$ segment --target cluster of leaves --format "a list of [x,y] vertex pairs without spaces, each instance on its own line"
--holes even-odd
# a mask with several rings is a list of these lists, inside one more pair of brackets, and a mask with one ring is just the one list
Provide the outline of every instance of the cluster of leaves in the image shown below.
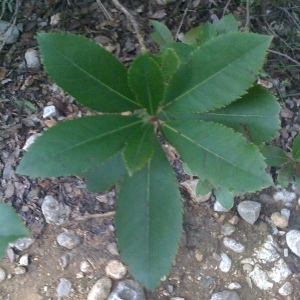
[[257,146],[273,138],[279,127],[279,107],[275,99],[270,93],[254,83],[263,63],[271,37],[249,33],[239,33],[236,21],[230,14],[215,25],[209,23],[187,32],[181,43],[175,42],[169,29],[159,22],[151,22],[155,30],[152,36],[161,46],[158,54],[143,53],[134,60],[128,70],[110,53],[95,43],[83,37],[70,34],[38,34],[38,40],[45,68],[52,79],[81,104],[99,113],[92,116],[61,122],[47,131],[31,146],[18,167],[18,173],[35,177],[47,177],[77,175],[85,178],[88,189],[95,192],[103,192],[118,182],[118,195],[115,220],[118,247],[132,274],[147,288],[154,289],[163,275],[170,269],[176,253],[181,233],[182,205],[176,177],[160,142],[162,139],[174,146],[193,174],[199,177],[199,189],[204,193],[213,189],[220,203],[227,208],[233,205],[234,196],[240,193],[255,191],[273,184],[271,176],[265,171],[266,163]]

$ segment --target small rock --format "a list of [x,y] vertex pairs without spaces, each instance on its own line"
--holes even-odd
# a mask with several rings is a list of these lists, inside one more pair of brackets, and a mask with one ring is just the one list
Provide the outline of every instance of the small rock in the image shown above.
[[253,225],[259,216],[261,208],[261,203],[252,201],[244,201],[240,203],[237,208],[240,215],[244,220],[252,225]]
[[245,247],[241,244],[230,238],[225,237],[223,241],[225,246],[226,247],[231,250],[238,253],[241,253],[245,251]]
[[219,292],[212,295],[211,300],[241,300],[241,299],[238,294],[234,291],[222,291],[224,292]]
[[294,254],[296,254],[299,258],[300,256],[300,231],[298,230],[290,230],[286,235],[286,241],[288,246]]
[[71,290],[72,285],[70,281],[69,280],[65,278],[61,278],[59,284],[58,284],[56,292],[57,292],[57,297],[64,297],[68,296]]
[[283,296],[287,296],[290,295],[293,291],[293,287],[291,283],[289,282],[284,283],[280,288],[279,287],[278,293]]
[[80,270],[84,273],[89,273],[93,271],[93,269],[91,265],[88,261],[82,261],[80,265]]
[[236,282],[232,282],[234,283],[230,283],[228,286],[228,289],[233,290],[242,288],[241,284],[240,284]]
[[204,256],[202,252],[201,254],[201,251],[197,249],[195,251],[195,259],[199,262],[203,261]]
[[115,256],[119,256],[118,247],[117,249],[117,244],[113,242],[114,243],[111,243],[107,245],[107,249],[111,254]]
[[274,200],[277,201],[281,201],[285,204],[289,204],[290,203],[294,200],[296,199],[296,193],[287,191],[286,189],[281,190],[283,191],[276,192],[273,196]]
[[225,235],[223,236],[228,236],[232,234],[236,229],[233,225],[229,224],[225,224],[221,226],[221,231],[220,229],[221,234]]
[[22,266],[19,266],[14,269],[16,275],[22,275],[26,273],[26,268]]
[[171,297],[170,300],[185,300],[185,298],[177,297]]
[[243,264],[243,269],[244,271],[249,273],[250,272],[253,270],[253,266],[251,264],[245,263],[247,264]]
[[110,294],[107,300],[143,300],[145,299],[143,290],[140,285],[136,282],[132,280],[124,280],[126,281],[119,282],[116,287],[114,291]]
[[54,197],[50,196],[46,196],[41,206],[43,214],[47,223],[50,224],[61,225],[66,222],[69,218],[71,209],[66,205],[57,201]]
[[212,194],[211,192],[205,195],[197,195],[196,192],[197,184],[199,180],[198,179],[194,179],[192,180],[188,180],[181,183],[182,186],[186,189],[190,196],[193,201],[197,203],[201,203],[206,201],[209,200]]
[[231,268],[232,262],[232,260],[226,255],[228,254],[222,253],[221,254],[221,261],[219,265],[220,270],[225,273],[229,272]]
[[7,247],[7,248],[6,252],[9,259],[12,264],[15,260],[16,258],[16,255],[14,251],[11,247]]
[[73,232],[71,231],[66,231],[68,232],[64,232],[58,235],[57,240],[58,244],[66,248],[71,250],[72,249],[79,245],[81,242],[81,238]]
[[274,212],[271,216],[272,217],[270,217],[276,227],[281,228],[286,228],[288,225],[288,219],[284,216],[278,212]]
[[115,280],[117,280],[121,279],[126,275],[127,271],[126,267],[119,261],[117,260],[110,260],[107,264],[105,268],[105,272],[107,276]]
[[6,278],[7,274],[6,275],[6,270],[2,267],[0,267],[0,283],[4,282]]
[[41,65],[40,59],[38,53],[35,49],[28,49],[25,54],[25,58],[26,62],[28,68],[35,69],[39,69]]
[[265,193],[261,194],[260,194],[258,198],[259,202],[266,205],[271,205],[276,203],[276,202],[272,196],[268,194],[263,194]]
[[259,289],[264,290],[268,290],[272,289],[273,285],[274,284],[267,280],[269,280],[267,273],[262,270],[259,266],[255,265],[255,266],[252,272],[249,273],[249,277],[251,278],[253,282]]
[[237,216],[233,216],[228,222],[232,225],[237,225],[239,221],[239,217]]
[[[18,40],[20,33],[17,27],[15,26],[11,26],[13,25],[8,22],[0,20],[0,42],[2,42],[5,40],[6,40],[6,44],[12,44],[16,42]],[[7,37],[7,41],[6,39]]]
[[19,263],[21,266],[28,266],[29,262],[29,256],[30,255],[26,254],[24,255],[20,258]]
[[283,209],[282,209],[280,213],[287,218],[288,221],[290,217],[290,215],[291,213],[289,209],[285,208]]
[[70,258],[71,258],[69,253],[65,253],[67,254],[62,255],[59,261],[59,263],[63,270],[67,268],[69,264],[70,260]]
[[54,105],[52,105],[44,107],[43,112],[43,117],[44,119],[56,116],[57,113],[56,108]]
[[277,283],[281,283],[292,273],[289,268],[288,266],[283,259],[280,259],[274,263],[274,265],[268,273],[267,271],[268,276],[275,282]]
[[266,242],[261,246],[256,249],[254,249],[254,252],[256,257],[261,263],[274,262],[280,257],[279,253],[277,251],[275,243],[273,239],[274,238],[268,238]]
[[214,203],[214,211],[219,212],[227,212],[231,210],[229,209],[227,209],[222,206],[219,202],[220,201],[215,200],[217,201]]
[[104,277],[100,279],[93,285],[93,286],[88,295],[87,300],[106,300],[110,293],[110,291],[112,286],[112,282],[110,278]]
[[34,242],[34,239],[28,238],[21,238],[19,239],[15,242],[14,243],[10,243],[9,246],[17,249],[20,251],[22,251],[29,248]]
[[79,279],[84,278],[84,273],[80,271],[81,272],[76,273],[76,278]]
[[51,26],[55,26],[59,24],[61,20],[61,13],[56,13],[56,14],[51,16],[50,20],[50,24]]

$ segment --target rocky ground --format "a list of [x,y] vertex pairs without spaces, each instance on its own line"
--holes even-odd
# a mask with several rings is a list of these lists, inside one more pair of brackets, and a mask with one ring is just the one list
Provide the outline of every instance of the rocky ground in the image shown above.
[[[28,0],[14,7],[14,16],[7,8],[1,19],[15,24],[18,28],[2,47],[0,54],[1,65],[0,72],[1,87],[0,94],[0,157],[1,181],[0,192],[1,200],[12,205],[19,214],[32,234],[32,239],[20,240],[8,248],[7,255],[0,263],[0,300],[94,299],[168,299],[177,300],[212,299],[249,300],[266,299],[300,299],[300,247],[300,214],[299,191],[291,183],[286,189],[279,186],[254,194],[245,195],[237,199],[234,208],[227,212],[218,205],[213,195],[199,199],[193,193],[194,179],[179,175],[185,211],[182,235],[179,251],[170,274],[162,279],[160,286],[153,292],[144,290],[134,281],[121,261],[116,245],[113,215],[116,193],[114,189],[104,194],[93,194],[88,192],[83,181],[76,177],[52,179],[31,179],[17,175],[14,171],[24,152],[24,147],[28,139],[62,120],[90,114],[49,80],[40,63],[36,37],[37,32],[66,31],[84,35],[100,43],[112,52],[127,65],[139,52],[139,46],[130,24],[122,13],[109,1],[95,1],[91,0],[71,1],[54,0],[42,1]],[[275,36],[262,76],[268,86],[277,97],[282,108],[281,113],[282,128],[272,143],[289,152],[294,138],[299,132],[300,125],[298,116],[300,103],[299,92],[300,31],[299,10],[296,1],[265,1],[263,6],[257,1],[251,1],[249,24],[250,30]],[[149,19],[155,19],[166,23],[175,35],[207,21],[215,22],[224,14],[233,13],[243,29],[247,21],[246,1],[172,1],[143,1],[130,0],[122,2],[137,20],[145,37],[147,48],[156,52],[157,47],[150,37]],[[180,161],[177,157],[173,164],[180,168]]]

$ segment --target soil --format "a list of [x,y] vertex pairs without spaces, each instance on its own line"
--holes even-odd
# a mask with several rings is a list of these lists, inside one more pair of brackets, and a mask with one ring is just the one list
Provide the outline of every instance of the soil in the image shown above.
[[[24,275],[16,275],[14,271],[18,261],[12,262],[7,258],[3,258],[1,264],[10,276],[0,286],[0,300],[32,300],[57,299],[56,290],[60,278],[68,278],[72,283],[72,290],[69,299],[86,299],[88,292],[97,279],[105,275],[105,266],[110,259],[121,259],[108,252],[107,245],[115,241],[113,217],[75,220],[78,216],[114,211],[115,205],[115,189],[104,195],[89,193],[85,188],[84,181],[76,177],[44,179],[32,179],[17,175],[14,171],[24,152],[22,148],[31,135],[42,131],[58,122],[58,118],[42,119],[43,109],[46,105],[55,105],[61,117],[72,118],[91,113],[76,103],[73,99],[53,84],[42,69],[34,70],[27,67],[24,61],[25,52],[30,48],[37,49],[36,32],[57,32],[66,31],[84,35],[101,43],[111,51],[127,66],[139,52],[139,46],[130,24],[124,15],[114,7],[111,1],[80,0],[76,1],[49,0],[41,1],[30,0],[21,2],[17,14],[17,24],[23,24],[23,30],[17,42],[11,45],[5,45],[0,53],[1,66],[0,77],[2,82],[0,102],[0,138],[2,176],[0,190],[1,199],[15,208],[36,240],[28,250],[20,251],[18,255],[29,254],[30,262]],[[206,202],[196,204],[183,189],[184,217],[182,238],[176,260],[171,271],[154,292],[144,290],[147,299],[167,299],[178,296],[186,300],[209,299],[213,293],[225,290],[230,282],[239,282],[242,287],[237,291],[241,299],[249,300],[266,299],[300,299],[300,286],[299,281],[300,259],[291,254],[285,259],[293,273],[289,280],[293,285],[294,291],[288,298],[278,294],[279,283],[271,291],[264,291],[250,284],[240,262],[242,258],[251,257],[254,249],[260,245],[272,231],[265,218],[285,207],[281,204],[263,203],[259,218],[253,226],[240,219],[232,237],[244,245],[246,250],[242,255],[227,250],[222,242],[220,227],[237,214],[236,206],[228,213],[216,213],[213,208],[213,197]],[[159,49],[151,39],[149,20],[154,19],[165,22],[176,36],[177,31],[184,32],[193,27],[222,16],[223,12],[234,14],[243,28],[247,19],[245,1],[178,1],[165,5],[159,5],[153,1],[141,1],[130,0],[122,2],[138,21],[148,49],[155,52]],[[273,91],[277,96],[282,107],[281,117],[282,128],[273,143],[289,152],[294,137],[299,131],[298,111],[300,106],[299,89],[300,75],[289,58],[270,53],[264,69],[267,79],[274,84]],[[278,1],[265,1],[264,6],[253,0],[249,26],[251,31],[275,35],[273,46],[275,50],[299,61],[299,20],[292,21],[294,3],[278,5]],[[47,194],[70,206],[72,210],[70,221],[62,226],[46,225],[41,209],[41,203]],[[56,237],[66,229],[73,230],[83,239],[83,243],[70,252],[57,244]],[[289,227],[282,230],[283,234],[274,237],[281,249],[286,248],[284,233],[290,229],[300,229],[299,205],[295,204],[291,212]],[[229,273],[222,273],[219,268],[218,253],[227,252],[233,264]],[[261,193],[272,196],[276,190],[269,189],[256,194],[245,195],[236,200],[236,205],[243,200],[258,200]],[[90,274],[78,279],[82,260],[89,260],[93,269]],[[62,256],[68,253],[70,257],[69,265],[63,269],[60,263]],[[50,19],[59,14],[61,20],[55,25],[50,25]],[[9,21],[12,14],[7,10],[2,19]],[[108,15],[100,8],[99,3],[106,8]],[[203,259],[196,259],[199,253],[203,255]],[[129,273],[125,278],[131,278]]]

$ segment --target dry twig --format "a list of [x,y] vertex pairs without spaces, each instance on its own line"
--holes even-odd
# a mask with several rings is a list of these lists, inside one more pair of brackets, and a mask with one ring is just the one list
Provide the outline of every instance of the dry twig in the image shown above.
[[139,43],[141,50],[141,52],[146,52],[147,50],[144,41],[143,36],[142,36],[140,31],[139,26],[132,15],[131,14],[122,4],[120,4],[118,0],[112,0],[112,1],[116,8],[123,12],[130,21],[133,27]]
[[272,50],[268,49],[270,50],[267,51],[278,55],[284,57],[294,63],[298,66],[300,67],[300,62],[297,61],[291,57],[286,54],[282,53]]
[[178,29],[176,33],[175,40],[179,39],[178,38],[178,36],[180,32],[182,26],[188,10],[191,0],[188,0],[185,11],[184,12],[183,16],[179,25]]
[[111,217],[115,215],[115,211],[110,211],[112,212],[108,212],[99,214],[88,214],[83,216],[77,217],[72,220],[76,221],[84,221],[94,218],[102,218]]
[[109,13],[106,9],[104,5],[102,4],[101,0],[96,0],[97,3],[100,8],[108,20],[112,21],[113,19]]
[[226,11],[231,1],[232,0],[228,0],[223,10],[222,18],[223,17],[224,17],[226,13]]

